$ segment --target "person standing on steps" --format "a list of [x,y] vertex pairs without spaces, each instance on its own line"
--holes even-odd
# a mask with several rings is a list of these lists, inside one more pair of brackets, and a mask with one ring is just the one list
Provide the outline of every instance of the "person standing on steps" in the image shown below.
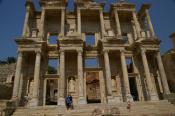
[[68,111],[70,108],[73,109],[73,102],[72,97],[69,93],[66,97],[65,102],[66,100],[66,105]]

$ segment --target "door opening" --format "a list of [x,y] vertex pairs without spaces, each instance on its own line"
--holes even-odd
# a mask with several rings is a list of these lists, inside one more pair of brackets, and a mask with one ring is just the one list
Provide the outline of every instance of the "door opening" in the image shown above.
[[131,94],[133,98],[134,101],[139,101],[138,92],[137,88],[136,81],[135,77],[131,77],[129,78],[130,88]]
[[86,93],[87,93],[86,95],[87,99],[87,103],[101,103],[100,90],[100,85],[98,72],[87,72],[86,75]]

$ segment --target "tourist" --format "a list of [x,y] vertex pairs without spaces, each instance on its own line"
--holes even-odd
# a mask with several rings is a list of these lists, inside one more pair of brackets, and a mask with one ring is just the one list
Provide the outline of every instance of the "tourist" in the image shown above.
[[66,106],[68,111],[70,108],[73,109],[73,102],[72,97],[69,93],[66,97]]

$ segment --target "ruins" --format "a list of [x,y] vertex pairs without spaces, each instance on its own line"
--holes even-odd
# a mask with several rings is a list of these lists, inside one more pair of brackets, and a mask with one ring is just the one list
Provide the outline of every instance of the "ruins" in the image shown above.
[[174,63],[175,55],[175,48],[174,50],[175,46],[175,33],[172,33],[170,36],[171,39],[172,37],[173,48],[166,52],[162,57],[163,62],[167,76],[168,83],[170,88],[170,92],[175,93],[175,77],[174,79],[175,71],[174,73],[175,69],[175,61]]
[[[129,3],[122,0],[111,5],[109,12],[104,12],[104,3],[98,3],[88,0],[74,0],[74,10],[67,10],[67,0],[40,0],[41,11],[36,10],[32,1],[30,0],[26,0],[26,12],[22,36],[15,40],[18,46],[18,53],[14,83],[13,92],[11,100],[16,102],[17,106],[24,107],[34,107],[54,105],[57,106],[65,106],[65,96],[69,94],[73,95],[73,104],[78,107],[78,106],[97,103],[104,104],[118,104],[125,103],[129,101],[136,102],[152,103],[152,101],[158,101],[155,104],[164,99],[163,96],[171,94],[169,88],[165,71],[160,53],[160,41],[155,34],[149,13],[150,4],[143,4],[137,13],[135,4]],[[19,109],[14,116],[22,116],[25,110]],[[53,72],[47,71],[51,64],[55,69]],[[169,108],[168,113],[175,110]],[[116,111],[113,112],[118,112],[119,108],[115,107]],[[53,111],[55,109],[50,109],[49,114]],[[93,112],[102,112],[97,109]],[[27,96],[29,102],[25,102]],[[159,112],[166,111],[158,109]],[[41,113],[45,111],[37,110]],[[165,108],[169,105],[167,102]],[[151,108],[147,111],[151,112]],[[161,104],[156,105],[161,107]]]

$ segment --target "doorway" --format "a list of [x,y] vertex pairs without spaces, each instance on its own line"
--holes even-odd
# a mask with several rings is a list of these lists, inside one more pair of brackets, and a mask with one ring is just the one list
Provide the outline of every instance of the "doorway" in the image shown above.
[[46,102],[45,100],[47,106],[48,105],[57,105],[57,98],[58,92],[57,87],[58,89],[58,83],[57,79],[47,79],[46,84]]
[[136,82],[136,78],[134,77],[130,77],[129,80],[130,87],[130,91],[134,101],[139,101],[138,92]]
[[101,103],[100,86],[99,76],[99,72],[93,72],[89,71],[91,72],[86,72],[86,95],[87,103],[90,103],[88,104],[93,103]]

